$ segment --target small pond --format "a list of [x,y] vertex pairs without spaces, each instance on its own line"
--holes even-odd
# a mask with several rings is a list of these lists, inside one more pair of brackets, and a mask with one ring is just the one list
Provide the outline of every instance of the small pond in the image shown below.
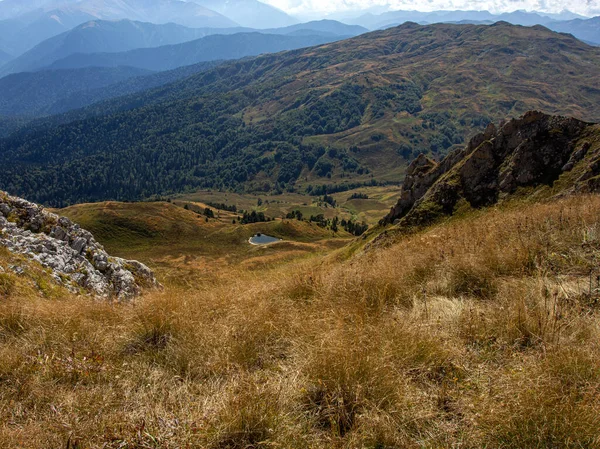
[[280,239],[263,234],[259,233],[249,239],[249,243],[253,244],[254,245],[265,245],[281,241],[281,239]]

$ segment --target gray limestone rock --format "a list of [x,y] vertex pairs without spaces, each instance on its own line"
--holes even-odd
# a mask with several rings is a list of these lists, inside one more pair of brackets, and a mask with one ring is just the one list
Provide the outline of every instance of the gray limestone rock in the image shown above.
[[[42,207],[0,191],[0,245],[15,253],[22,254],[52,270],[52,277],[59,283],[74,291],[84,290],[97,297],[127,301],[139,295],[144,288],[151,289],[160,287],[151,270],[140,262],[110,257],[103,248],[88,231],[82,229],[70,220],[47,211]],[[23,273],[23,267],[10,267],[13,272]]]

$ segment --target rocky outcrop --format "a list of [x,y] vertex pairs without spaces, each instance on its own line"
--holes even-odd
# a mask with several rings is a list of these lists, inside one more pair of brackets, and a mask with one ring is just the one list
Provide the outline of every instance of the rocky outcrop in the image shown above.
[[100,298],[114,298],[121,301],[127,301],[140,294],[143,288],[156,288],[160,286],[151,270],[142,263],[109,256],[104,249],[90,233],[68,219],[47,211],[43,207],[0,191],[0,245],[15,253],[22,254],[38,262],[44,267],[52,271],[52,276],[57,283],[64,285],[74,292],[86,292]]
[[492,124],[482,133],[471,139],[467,146],[452,153],[439,163],[421,155],[409,166],[399,201],[382,221],[383,225],[393,223],[411,226],[429,223],[442,216],[452,214],[461,204],[476,208],[493,204],[513,194],[520,188],[538,188],[545,185],[552,194],[597,191],[600,187],[600,127],[571,118],[548,115],[532,110],[522,117],[502,124],[497,128]]

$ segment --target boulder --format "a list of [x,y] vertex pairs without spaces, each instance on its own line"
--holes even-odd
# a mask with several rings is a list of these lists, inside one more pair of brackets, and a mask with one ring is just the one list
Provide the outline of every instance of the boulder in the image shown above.
[[51,270],[54,279],[74,292],[86,292],[96,297],[109,299],[113,298],[122,301],[128,301],[139,295],[143,289],[161,288],[152,271],[142,263],[109,256],[101,245],[94,239],[93,235],[68,219],[50,212],[38,205],[0,191],[0,244],[12,252],[22,254]]

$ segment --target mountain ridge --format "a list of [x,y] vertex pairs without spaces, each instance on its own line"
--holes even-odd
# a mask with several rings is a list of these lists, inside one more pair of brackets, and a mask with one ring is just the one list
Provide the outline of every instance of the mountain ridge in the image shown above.
[[85,53],[96,51],[107,51],[111,52],[131,50],[137,48],[152,47],[189,41],[204,35],[205,31],[174,24],[161,25],[127,20],[112,21],[100,20],[95,20],[78,26],[73,29],[47,40],[0,68],[0,76],[12,73],[38,70],[53,63],[57,60],[79,51]]
[[[543,27],[528,28],[499,23],[493,26],[408,24],[317,47],[222,64],[213,69],[160,88],[69,113],[72,124],[26,130],[0,142],[3,165],[0,172],[5,187],[20,194],[27,194],[39,202],[54,201],[58,204],[105,199],[137,199],[159,194],[205,188],[239,189],[253,191],[296,189],[304,191],[374,182],[399,182],[409,161],[422,152],[440,157],[486,123],[538,109],[598,122],[600,51],[567,35],[557,34]],[[81,176],[87,180],[85,190],[71,184]],[[133,183],[125,173],[139,173]],[[168,178],[163,172],[165,163],[171,168]]]
[[88,67],[115,67],[127,65],[141,69],[155,71],[172,70],[179,67],[215,60],[229,60],[240,59],[265,53],[277,53],[281,51],[313,46],[343,39],[343,36],[308,35],[304,36],[286,35],[273,35],[254,32],[252,33],[238,33],[230,35],[211,35],[195,40],[178,44],[149,48],[136,49],[123,52],[82,54],[76,53],[54,62],[47,68],[52,69],[74,69]]

